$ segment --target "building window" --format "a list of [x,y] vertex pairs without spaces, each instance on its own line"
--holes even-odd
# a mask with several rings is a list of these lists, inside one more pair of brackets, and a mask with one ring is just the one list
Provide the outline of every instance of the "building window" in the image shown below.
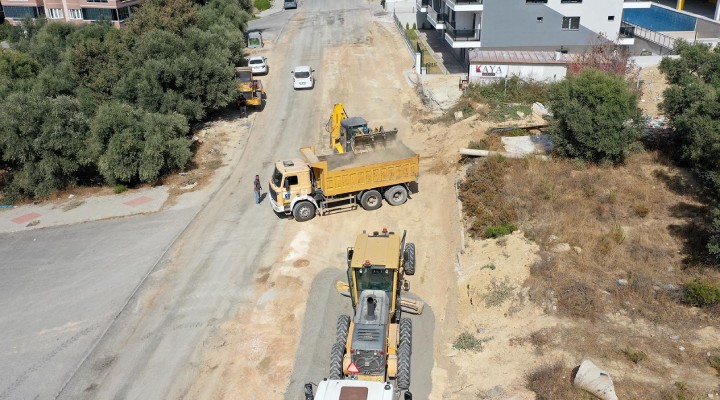
[[580,17],[563,17],[562,24],[562,29],[565,30],[579,30],[580,21]]
[[81,19],[83,18],[82,13],[80,9],[69,9],[69,18],[72,19]]
[[63,9],[51,9],[53,8],[46,10],[48,11],[47,15],[49,19],[64,19],[64,14]]
[[118,17],[120,21],[122,21],[128,19],[130,16],[130,7],[124,7],[118,9]]
[[107,0],[85,0],[89,3],[106,3],[109,1]]
[[561,3],[582,3],[582,0],[561,0]]
[[43,7],[36,7],[14,6],[4,6],[3,9],[6,18],[11,19],[23,19],[28,17],[31,18],[36,18],[40,16],[44,16],[44,11]]
[[547,0],[526,0],[526,3],[547,3]]
[[538,23],[542,23],[544,18],[545,17],[537,17],[536,20]]
[[89,21],[102,20],[118,21],[118,14],[116,9],[87,8],[82,8],[82,14],[83,20]]
[[614,21],[615,17],[613,16],[608,16],[608,21]]

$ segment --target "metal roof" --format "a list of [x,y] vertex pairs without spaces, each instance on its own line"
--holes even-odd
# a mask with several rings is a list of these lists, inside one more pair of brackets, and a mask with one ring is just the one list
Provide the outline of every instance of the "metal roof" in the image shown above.
[[559,59],[556,59],[556,52],[550,51],[524,51],[502,50],[470,50],[469,55],[470,63],[492,63],[515,64],[568,64],[571,60],[572,56],[568,54],[559,54]]

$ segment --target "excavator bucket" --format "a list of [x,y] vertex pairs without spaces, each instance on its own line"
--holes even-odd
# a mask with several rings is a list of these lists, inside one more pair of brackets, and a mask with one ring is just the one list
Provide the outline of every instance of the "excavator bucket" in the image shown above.
[[395,141],[398,133],[398,129],[389,130],[385,130],[381,127],[378,129],[372,130],[367,133],[359,134],[355,135],[353,139],[353,149],[355,153],[367,152],[385,148],[391,146]]
[[[401,298],[401,310],[408,313],[418,315],[422,314],[424,307],[424,302],[419,300],[414,300],[403,298]],[[349,284],[345,282],[341,281],[337,281],[335,287],[338,292],[342,295],[348,297],[350,296],[349,289]]]

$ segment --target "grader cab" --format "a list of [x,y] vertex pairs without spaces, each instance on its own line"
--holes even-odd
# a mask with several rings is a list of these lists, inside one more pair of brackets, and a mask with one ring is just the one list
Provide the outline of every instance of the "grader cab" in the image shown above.
[[260,107],[263,105],[263,101],[265,94],[261,80],[256,79],[254,78],[250,67],[235,67],[235,76],[237,84],[237,91],[238,95],[237,100],[237,104],[238,108],[249,107]]

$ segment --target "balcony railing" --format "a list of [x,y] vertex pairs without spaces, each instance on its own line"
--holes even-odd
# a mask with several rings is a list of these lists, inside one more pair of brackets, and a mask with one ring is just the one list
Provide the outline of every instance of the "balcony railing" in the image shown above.
[[432,19],[432,20],[436,21],[437,24],[443,24],[447,21],[448,17],[448,13],[440,13],[433,9],[434,8],[429,8],[428,11],[428,18]]
[[454,23],[450,23],[445,25],[446,32],[450,38],[454,41],[479,41],[480,39],[481,29],[457,29]]
[[483,0],[455,0],[454,3],[457,4],[461,4],[466,5],[464,4],[473,5],[481,5],[483,4]]
[[619,33],[619,37],[628,39],[636,37],[635,36],[635,27],[624,22],[622,22],[620,28]]

